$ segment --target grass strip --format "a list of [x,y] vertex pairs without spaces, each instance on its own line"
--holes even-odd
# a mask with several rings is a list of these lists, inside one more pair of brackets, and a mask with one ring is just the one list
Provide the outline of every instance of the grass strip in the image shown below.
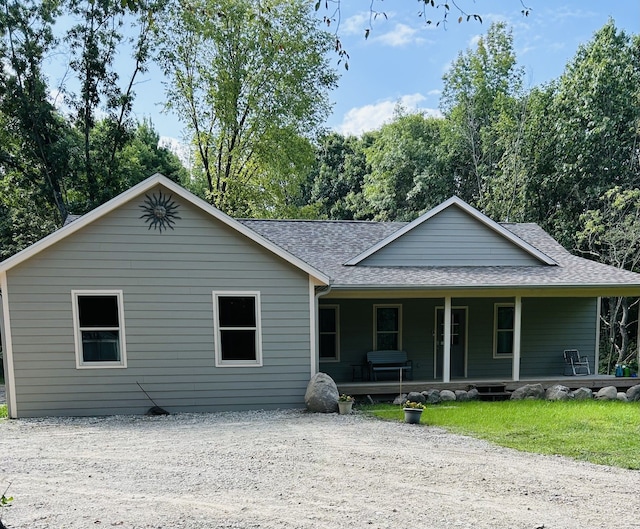
[[[436,425],[455,433],[477,437],[502,446],[528,452],[552,455],[561,455],[593,463],[631,469],[640,469],[640,403],[628,403],[617,401],[541,401],[525,400],[520,401],[486,402],[479,401],[441,404],[428,406],[422,414],[421,424]],[[387,404],[362,407],[366,412],[383,419],[403,421],[402,407]]]

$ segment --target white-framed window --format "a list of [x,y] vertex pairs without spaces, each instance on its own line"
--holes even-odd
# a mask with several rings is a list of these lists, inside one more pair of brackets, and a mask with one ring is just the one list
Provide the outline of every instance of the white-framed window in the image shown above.
[[513,353],[514,332],[515,310],[515,305],[512,303],[496,303],[494,306],[494,351],[493,349],[494,358],[499,358],[512,357]]
[[213,300],[214,329],[215,351],[215,362],[217,367],[262,366],[261,311],[260,292],[241,292],[213,291]]
[[319,305],[319,353],[320,361],[339,361],[340,357],[340,350],[339,346],[340,332],[339,309],[339,305]]
[[374,340],[373,342],[374,350],[402,350],[402,305],[380,304],[374,306]]
[[72,308],[74,324],[76,363],[76,368],[80,369],[95,368],[127,368],[127,362],[124,317],[123,290],[72,290]]

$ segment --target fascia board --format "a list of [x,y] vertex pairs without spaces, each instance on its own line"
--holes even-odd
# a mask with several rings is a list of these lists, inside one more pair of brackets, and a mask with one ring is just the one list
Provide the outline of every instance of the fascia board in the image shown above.
[[454,196],[439,205],[425,213],[410,223],[390,235],[365,251],[346,262],[345,266],[353,266],[358,264],[381,249],[405,234],[428,220],[444,210],[454,205],[458,207],[483,224],[542,262],[549,265],[557,265],[557,262],[482,213],[474,208],[458,197]]

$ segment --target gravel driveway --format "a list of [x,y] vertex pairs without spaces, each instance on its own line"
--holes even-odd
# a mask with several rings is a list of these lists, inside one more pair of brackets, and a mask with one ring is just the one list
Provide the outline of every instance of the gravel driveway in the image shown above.
[[356,414],[349,416],[308,414],[301,411],[279,411],[143,417],[17,420],[0,422],[0,492],[11,482],[9,494],[15,498],[11,507],[3,512],[2,519],[10,528],[71,528],[110,527],[135,528],[398,528],[509,528],[639,528],[638,502],[640,473],[573,461],[565,458],[524,454],[431,427],[379,421]]

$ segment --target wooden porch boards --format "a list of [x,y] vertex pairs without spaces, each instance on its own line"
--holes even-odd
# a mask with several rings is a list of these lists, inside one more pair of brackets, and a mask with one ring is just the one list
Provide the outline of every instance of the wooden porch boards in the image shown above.
[[[545,389],[554,385],[559,384],[566,386],[573,390],[583,387],[589,388],[595,391],[607,386],[615,386],[620,391],[626,391],[629,387],[640,384],[640,378],[624,377],[616,377],[612,375],[588,375],[584,376],[568,376],[529,378],[524,378],[516,382],[506,379],[456,379],[446,383],[434,380],[403,380],[401,386],[402,393],[432,389],[467,390],[474,386],[504,386],[507,391],[512,391],[527,384],[542,384]],[[374,382],[366,381],[364,382],[336,382],[340,394],[347,394],[355,396],[376,395],[390,395],[397,396],[400,392],[400,385],[398,381],[378,381]]]

